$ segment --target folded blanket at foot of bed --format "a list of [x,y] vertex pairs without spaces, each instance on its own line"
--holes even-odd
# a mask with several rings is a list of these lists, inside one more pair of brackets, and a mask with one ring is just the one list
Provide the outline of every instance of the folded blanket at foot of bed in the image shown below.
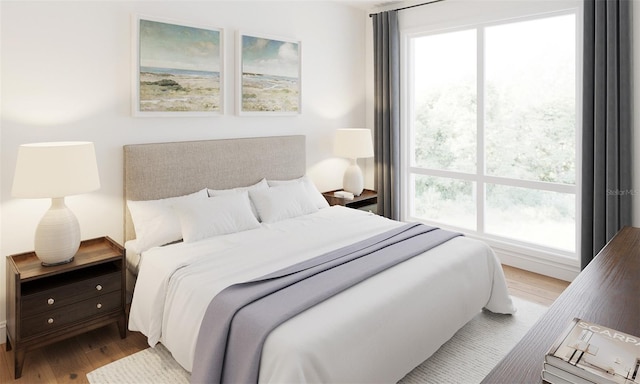
[[197,362],[193,365],[192,382],[223,383],[254,383],[258,381],[260,360],[263,344],[270,332],[284,322],[311,307],[374,275],[422,253],[460,235],[456,233],[416,223],[402,226],[337,250],[248,282],[232,285],[215,296],[208,308],[202,323],[196,347]]

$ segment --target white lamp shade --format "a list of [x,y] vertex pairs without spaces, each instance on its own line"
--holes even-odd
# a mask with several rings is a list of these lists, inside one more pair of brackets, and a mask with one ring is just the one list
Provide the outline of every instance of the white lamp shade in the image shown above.
[[44,143],[23,144],[19,147],[12,191],[13,197],[28,198],[55,198],[84,193],[99,189],[100,185],[94,145],[92,142],[52,142]]
[[371,132],[369,129],[354,128],[350,129],[337,129],[334,144],[334,154],[337,156],[352,159],[373,157],[374,155]]

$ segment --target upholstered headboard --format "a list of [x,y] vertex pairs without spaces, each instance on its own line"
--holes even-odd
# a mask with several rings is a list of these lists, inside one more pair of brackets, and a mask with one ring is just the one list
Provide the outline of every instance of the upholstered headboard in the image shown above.
[[283,136],[179,142],[124,145],[124,154],[125,241],[135,238],[135,231],[126,204],[126,200],[151,200],[188,194],[205,188],[224,189],[254,184],[263,178],[279,180],[291,179],[303,176],[306,171],[306,157],[305,136]]

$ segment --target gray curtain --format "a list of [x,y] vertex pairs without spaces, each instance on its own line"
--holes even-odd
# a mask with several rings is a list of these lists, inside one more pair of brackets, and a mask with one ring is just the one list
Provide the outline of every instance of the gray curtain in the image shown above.
[[584,0],[584,44],[582,185],[581,268],[585,267],[605,244],[625,225],[631,225],[631,152],[632,106],[631,102],[632,72],[631,44],[632,32],[632,13],[630,0]]
[[400,218],[400,72],[400,44],[397,11],[388,11],[373,15],[374,51],[374,101],[375,105],[374,114],[374,155],[376,168],[375,173],[375,184],[378,195],[377,214],[396,220]]

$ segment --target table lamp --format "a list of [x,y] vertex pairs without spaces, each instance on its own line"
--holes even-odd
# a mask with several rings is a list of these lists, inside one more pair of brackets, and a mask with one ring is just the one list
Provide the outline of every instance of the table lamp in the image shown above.
[[360,195],[364,188],[363,174],[357,163],[357,158],[365,158],[374,156],[371,132],[369,129],[352,128],[352,129],[337,129],[334,145],[334,155],[351,159],[351,165],[346,169],[343,179],[343,190],[352,193],[356,196]]
[[52,204],[40,221],[35,233],[35,253],[46,267],[71,262],[80,245],[80,233],[78,221],[73,213],[65,204],[65,196],[84,193],[99,189],[100,185],[94,146],[93,142],[51,142],[26,144],[19,147],[12,191],[13,197],[26,198],[51,198]]

